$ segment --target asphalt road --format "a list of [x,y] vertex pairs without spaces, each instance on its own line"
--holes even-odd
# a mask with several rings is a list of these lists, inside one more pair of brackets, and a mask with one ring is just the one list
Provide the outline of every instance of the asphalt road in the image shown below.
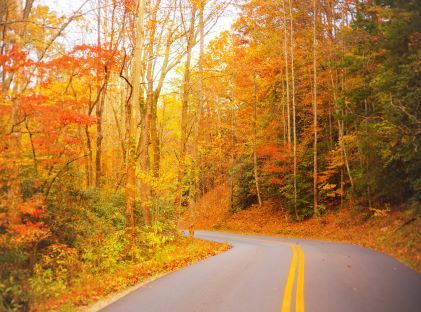
[[227,233],[197,232],[197,237],[210,240],[229,243],[234,247],[226,252],[197,263],[152,282],[129,294],[102,310],[109,312],[128,312],[132,311],[147,312],[229,312],[303,311],[314,312],[376,312],[392,312],[421,312],[421,275],[401,264],[393,258],[373,250],[352,245],[319,241],[244,235]]

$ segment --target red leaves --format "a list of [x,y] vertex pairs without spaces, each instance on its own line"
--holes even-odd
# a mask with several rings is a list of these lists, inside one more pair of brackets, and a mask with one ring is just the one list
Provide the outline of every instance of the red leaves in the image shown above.
[[63,124],[67,124],[71,123],[85,125],[92,125],[96,123],[96,118],[88,116],[89,115],[79,114],[73,114],[69,115],[64,115],[60,117],[60,123]]
[[10,115],[11,111],[11,106],[7,105],[0,105],[0,116],[5,115]]
[[20,107],[23,112],[27,115],[30,115],[37,111],[38,108],[44,104],[49,100],[49,97],[41,95],[34,94],[30,95],[24,95],[20,94],[19,97]]
[[70,144],[74,144],[83,143],[83,140],[79,138],[64,138],[63,142],[64,141],[66,143]]
[[19,245],[25,245],[32,244],[45,239],[51,234],[46,227],[43,222],[34,223],[30,221],[25,222],[27,223],[19,224],[14,224],[9,227],[9,232],[14,234],[12,239],[12,243]]
[[20,212],[24,215],[27,215],[33,218],[37,219],[41,218],[41,217],[46,211],[43,200],[40,198],[35,198],[30,201],[24,202],[20,204],[18,208]]
[[287,146],[283,146],[272,144],[270,145],[262,146],[257,149],[259,157],[264,159],[263,164],[262,171],[271,174],[271,177],[267,180],[271,184],[275,184],[282,185],[286,183],[285,179],[281,176],[289,173],[291,169],[289,161],[290,157],[290,151]]
[[270,184],[275,184],[282,185],[286,183],[285,179],[279,178],[270,178],[269,181]]
[[46,214],[46,210],[43,199],[38,197],[36,197],[18,205],[18,213],[8,217],[7,232],[12,235],[11,239],[13,244],[29,247],[31,245],[47,238],[51,234],[46,226],[40,219]]
[[128,11],[134,11],[136,7],[137,3],[137,1],[135,0],[121,0],[125,9]]
[[287,159],[286,155],[287,155],[285,150],[283,150],[281,146],[271,145],[265,145],[267,146],[262,146],[257,149],[259,156],[267,156],[274,160],[278,160],[283,161]]
[[271,165],[265,165],[262,169],[263,171],[273,173],[283,173],[288,172],[287,168],[279,166]]
[[1,65],[3,71],[6,72],[14,72],[26,65],[30,63],[27,57],[28,56],[28,52],[23,51],[15,46],[13,46],[9,53],[4,55],[0,55],[0,67]]

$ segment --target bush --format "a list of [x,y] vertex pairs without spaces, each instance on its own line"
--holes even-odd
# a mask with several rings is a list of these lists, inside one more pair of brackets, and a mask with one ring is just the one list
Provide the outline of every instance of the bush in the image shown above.
[[31,294],[34,298],[47,297],[62,293],[80,273],[82,268],[82,264],[79,260],[78,254],[75,249],[63,244],[56,244],[48,247],[46,254],[44,254],[39,262],[35,264],[33,276],[30,280]]

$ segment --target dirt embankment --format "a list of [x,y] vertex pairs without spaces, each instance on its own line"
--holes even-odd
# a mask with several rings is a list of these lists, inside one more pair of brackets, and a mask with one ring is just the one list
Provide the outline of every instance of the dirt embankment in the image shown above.
[[197,229],[263,234],[347,242],[373,248],[393,256],[421,273],[421,216],[412,210],[384,210],[374,211],[370,216],[366,212],[359,212],[351,208],[344,209],[337,211],[330,211],[318,219],[314,218],[304,221],[296,222],[287,217],[285,210],[279,209],[277,203],[267,202],[261,208],[254,206],[248,209],[234,213],[230,212],[230,199],[228,187],[221,186],[206,194],[198,205],[196,215]]

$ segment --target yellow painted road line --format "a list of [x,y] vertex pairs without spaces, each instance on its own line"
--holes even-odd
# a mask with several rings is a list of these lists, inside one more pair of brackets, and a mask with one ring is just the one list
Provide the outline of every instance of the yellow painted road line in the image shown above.
[[291,308],[292,296],[295,277],[295,273],[297,265],[297,250],[295,244],[290,244],[291,248],[293,252],[293,254],[289,272],[287,281],[285,286],[283,299],[282,306],[282,312],[290,312]]
[[304,312],[304,270],[305,266],[304,253],[301,247],[297,245],[296,247],[298,251],[299,257],[299,264],[297,281],[296,298],[296,312]]
[[277,241],[246,237],[229,235],[228,237],[234,239],[238,239],[249,240],[278,245],[287,245],[291,247],[293,254],[287,281],[285,286],[281,312],[290,312],[291,310],[292,296],[297,266],[298,262],[298,268],[296,289],[296,293],[295,312],[304,312],[305,308],[304,299],[304,278],[305,260],[304,253],[301,247],[298,245],[290,243]]

